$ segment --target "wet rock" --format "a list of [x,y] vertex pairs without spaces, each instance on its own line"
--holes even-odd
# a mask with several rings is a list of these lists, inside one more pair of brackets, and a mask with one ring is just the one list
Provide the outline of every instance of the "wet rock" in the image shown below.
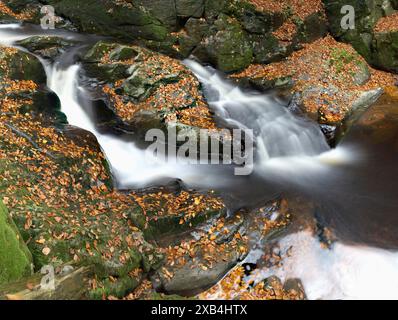
[[160,239],[166,236],[176,236],[188,230],[192,230],[199,225],[208,221],[212,218],[219,218],[225,216],[227,211],[225,206],[221,199],[211,194],[201,194],[196,192],[179,190],[174,192],[169,191],[161,188],[162,189],[148,190],[135,193],[134,198],[141,208],[131,213],[130,218],[144,233],[147,238],[152,239]]
[[8,76],[10,78],[17,80],[33,81],[37,83],[42,84],[46,82],[46,75],[43,67],[41,63],[32,55],[13,48],[2,47],[0,58],[5,64],[0,71],[0,77]]
[[107,0],[95,1],[91,0],[82,2],[78,0],[47,0],[45,2],[55,7],[56,14],[67,18],[73,22],[81,32],[93,33],[118,37],[128,40],[133,40],[138,38],[142,38],[150,40],[163,41],[167,35],[167,26],[175,25],[176,21],[175,16],[175,7],[173,1],[158,1],[154,0],[148,1],[136,1],[132,3],[125,2],[117,3]]
[[253,52],[247,37],[245,33],[237,20],[231,17],[224,15],[220,15],[214,24],[214,27],[209,35],[207,35],[193,52],[193,54],[203,62],[209,62],[215,65],[220,71],[231,72],[240,70],[249,65],[253,58]]
[[338,144],[342,140],[345,135],[350,129],[353,124],[362,116],[364,112],[380,98],[384,91],[384,90],[380,88],[374,90],[362,93],[354,103],[352,109],[350,113],[346,115],[345,119],[341,122],[336,130],[336,136],[335,134],[334,144]]
[[66,40],[60,37],[52,36],[34,36],[20,41],[19,40],[16,44],[41,57],[45,59],[49,59],[53,60],[60,55],[65,52],[65,50],[77,44],[72,41]]
[[[112,36],[129,41],[134,41],[150,49],[164,53],[173,57],[186,58],[193,52],[205,62],[213,63],[221,70],[227,72],[237,71],[246,67],[253,62],[259,62],[263,63],[280,59],[297,49],[304,43],[312,41],[324,35],[326,31],[322,7],[317,6],[311,9],[308,15],[301,17],[301,8],[290,9],[290,2],[286,0],[282,4],[283,10],[274,11],[258,7],[255,2],[244,0],[211,1],[199,0],[201,1],[181,0],[174,1],[142,0],[133,2],[121,2],[115,3],[108,0],[82,2],[75,0],[47,0],[46,3],[53,5],[58,15],[68,18],[83,32]],[[272,35],[286,22],[295,25],[296,31],[293,39],[287,43],[281,42]],[[192,24],[192,18],[200,21],[201,26],[199,32],[198,25]],[[279,33],[285,33],[283,28]]]
[[189,17],[198,18],[202,17],[204,10],[205,4],[205,0],[176,0],[176,5],[177,15],[178,17],[189,18]]
[[[185,238],[183,241],[165,248],[164,251],[167,261],[164,268],[160,269],[152,279],[154,286],[159,290],[171,294],[177,294],[185,296],[192,296],[212,286],[219,280],[247,254],[246,240],[244,236],[244,230],[243,226],[244,222],[242,215],[238,215],[230,219],[223,218],[214,220],[211,224],[204,224],[202,229],[193,234],[193,238]],[[237,225],[241,226],[238,228],[232,228]],[[230,236],[224,236],[230,233]]]
[[[60,110],[60,103],[58,97],[46,87],[46,75],[42,64],[32,55],[13,48],[4,47],[0,55],[0,59],[3,63],[0,69],[0,92],[5,95],[10,99],[19,98],[25,98],[25,103],[21,103],[18,107],[19,112],[24,114],[29,113],[34,117],[40,114],[45,114],[46,122],[53,124],[58,127],[62,127],[66,122],[66,117]],[[23,85],[19,86],[20,82]]]
[[[94,79],[95,84],[94,89],[96,97],[104,102],[97,105],[99,114],[108,109],[113,115],[106,124],[106,118],[101,123],[101,128],[121,131],[136,135],[143,140],[149,129],[160,129],[167,134],[169,129],[174,129],[178,132],[184,132],[187,136],[199,137],[199,129],[216,129],[216,125],[211,112],[202,92],[199,82],[190,70],[179,61],[173,59],[136,46],[129,46],[100,41],[83,57],[84,67],[88,77]],[[175,140],[170,142],[176,144]]]

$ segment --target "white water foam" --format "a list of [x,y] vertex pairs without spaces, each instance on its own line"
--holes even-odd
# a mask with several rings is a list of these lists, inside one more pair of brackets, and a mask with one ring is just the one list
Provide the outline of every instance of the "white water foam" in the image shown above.
[[[254,280],[259,281],[273,275],[280,277],[282,281],[292,278],[301,279],[308,298],[313,300],[318,299],[398,299],[398,253],[380,249],[362,246],[351,246],[336,242],[331,249],[325,249],[318,240],[307,230],[284,237],[279,243],[280,252],[283,258],[281,267],[262,270],[252,275]],[[252,262],[255,255],[248,258]]]
[[76,126],[91,132],[96,136],[110,163],[116,179],[120,187],[127,187],[133,185],[138,186],[145,186],[151,182],[163,178],[179,178],[187,182],[200,180],[201,173],[196,168],[190,167],[191,170],[183,170],[176,164],[162,161],[140,149],[132,142],[127,142],[110,135],[102,134],[98,132],[89,117],[78,102],[79,93],[84,94],[84,89],[78,86],[78,77],[80,68],[78,65],[74,65],[65,70],[59,69],[56,65],[52,67],[47,67],[48,81],[48,87],[57,94],[61,101],[62,111],[67,117],[69,124]]

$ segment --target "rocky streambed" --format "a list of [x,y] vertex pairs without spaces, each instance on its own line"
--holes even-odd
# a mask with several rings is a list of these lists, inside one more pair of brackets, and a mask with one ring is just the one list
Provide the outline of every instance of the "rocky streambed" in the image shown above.
[[[267,1],[164,1],[173,10],[165,11],[157,1],[143,1],[138,5],[122,1],[85,2],[63,1],[10,1],[0,2],[1,21],[6,24],[24,21],[24,25],[0,25],[1,44],[0,59],[1,130],[0,153],[0,194],[1,198],[0,233],[6,244],[0,252],[0,297],[11,299],[172,299],[183,297],[233,299],[361,298],[364,292],[380,292],[384,287],[359,290],[365,280],[356,281],[352,272],[361,269],[366,276],[374,275],[374,270],[365,268],[375,255],[380,258],[378,267],[385,271],[384,292],[393,295],[395,284],[386,280],[395,273],[386,267],[395,261],[395,255],[383,250],[397,250],[395,183],[395,138],[397,94],[394,59],[384,55],[379,39],[381,33],[387,38],[388,54],[394,54],[394,1],[377,14],[363,12],[364,19],[372,14],[373,29],[361,30],[360,34],[336,35],[333,26],[335,8],[329,2]],[[237,125],[253,129],[256,138],[254,172],[248,176],[233,176],[233,166],[187,166],[147,163],[142,154],[147,145],[143,138],[148,129],[182,129],[190,136],[197,136],[200,129],[231,130]],[[38,9],[44,4],[53,4],[60,17],[55,31],[43,31],[38,25]],[[43,266],[54,266],[56,290],[43,288],[40,271]],[[356,37],[364,38],[369,34],[373,37],[370,56],[361,50]],[[348,268],[349,277],[333,279],[343,269]],[[189,56],[210,68],[182,60]],[[354,263],[347,264],[346,257],[355,251]],[[356,251],[358,245],[367,246],[368,250]],[[312,267],[319,271],[311,276]],[[320,291],[318,281],[325,283]]]

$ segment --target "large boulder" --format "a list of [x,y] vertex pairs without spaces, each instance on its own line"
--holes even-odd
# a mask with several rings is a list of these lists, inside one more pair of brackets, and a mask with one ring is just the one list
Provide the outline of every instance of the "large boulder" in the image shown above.
[[310,42],[324,35],[326,31],[326,27],[321,0],[317,0],[310,5],[290,0],[285,0],[276,5],[271,5],[264,1],[242,0],[206,1],[176,0],[159,1],[155,0],[143,0],[131,2],[104,0],[99,1],[57,0],[42,1],[54,6],[57,14],[71,20],[80,31],[116,37],[123,40],[134,41],[151,49],[165,53],[174,57],[186,58],[193,52],[205,61],[213,63],[222,71],[231,72],[245,68],[252,62],[263,62],[283,58],[306,42]]
[[171,244],[162,250],[166,256],[167,262],[164,267],[157,272],[152,278],[152,282],[157,289],[168,294],[177,294],[187,296],[191,296],[199,293],[209,288],[222,278],[225,274],[247,255],[248,251],[248,244],[245,235],[245,223],[243,214],[237,214],[235,217],[214,219],[211,224],[207,223],[197,227],[195,233],[184,237],[184,239]]
[[320,1],[310,7],[304,4],[294,6],[291,1],[287,0],[274,5],[256,1],[221,1],[217,4],[207,0],[205,8],[205,19],[190,19],[178,36],[180,52],[184,55],[191,53],[202,61],[211,63],[222,71],[233,72],[242,69],[253,62],[260,63],[266,63],[284,58],[294,51],[302,47],[304,43],[311,42],[326,34],[326,24],[322,5]]
[[65,52],[67,49],[72,47],[77,44],[75,41],[67,40],[61,37],[53,36],[33,36],[16,42],[16,45],[20,46],[37,55],[45,59],[53,60]]
[[3,203],[0,200],[0,285],[13,281],[19,280],[20,278],[31,275],[32,270],[32,257],[16,226]]
[[216,66],[219,69],[226,72],[232,72],[243,68],[249,65],[253,58],[253,51],[249,39],[239,23],[236,19],[221,14],[214,24],[212,32],[203,39],[201,44],[192,53],[204,62],[209,62]]
[[393,71],[393,72],[398,73],[398,13],[396,13],[387,17],[380,19],[376,25],[374,31],[374,37],[372,45],[374,49],[373,54],[373,63],[380,68]]
[[139,210],[131,214],[131,219],[144,233],[147,239],[155,239],[167,236],[174,236],[195,228],[197,225],[205,223],[213,218],[226,216],[227,210],[222,200],[214,195],[210,194],[203,194],[191,191],[178,190],[171,192],[164,189],[157,189],[153,190],[146,190],[143,192],[134,192],[134,199],[140,206]]
[[109,35],[130,40],[140,38],[150,40],[163,41],[167,36],[168,30],[167,26],[172,26],[176,24],[175,7],[172,0],[164,1],[158,1],[154,0],[129,2],[119,1],[103,0],[99,1],[95,0],[82,1],[76,0],[48,0],[42,1],[55,7],[56,14],[70,19],[80,30],[80,31],[105,35]]
[[94,79],[96,96],[105,103],[98,103],[96,111],[100,113],[107,109],[114,115],[99,123],[100,127],[115,129],[136,134],[143,138],[149,129],[160,129],[166,132],[170,128],[177,128],[177,130],[185,130],[197,136],[200,129],[215,129],[216,125],[211,112],[201,90],[200,83],[191,71],[179,61],[137,46],[130,46],[100,41],[83,57],[84,68],[87,76]]
[[[371,64],[377,67],[390,71],[397,72],[397,66],[394,60],[397,53],[397,46],[395,34],[398,18],[394,10],[398,7],[396,1],[384,0],[367,0],[363,1],[355,0],[324,0],[326,10],[332,35],[340,41],[349,43]],[[353,7],[355,12],[355,24],[354,28],[341,28],[341,22],[344,15],[340,12],[344,5],[349,5]]]

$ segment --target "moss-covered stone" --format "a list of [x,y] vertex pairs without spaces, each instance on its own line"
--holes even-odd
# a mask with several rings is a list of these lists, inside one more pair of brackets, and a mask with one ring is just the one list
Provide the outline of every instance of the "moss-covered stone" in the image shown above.
[[191,17],[198,18],[202,17],[202,16],[204,12],[204,4],[205,0],[176,0],[175,2],[177,14],[178,17],[187,18]]
[[376,33],[373,42],[374,51],[373,60],[374,63],[377,67],[388,70],[398,73],[398,31],[393,31],[389,32]]
[[[396,32],[392,31],[380,32],[374,29],[378,22],[384,17],[394,15],[393,7],[397,7],[395,0],[366,0],[362,1],[356,0],[326,0],[324,1],[332,35],[339,40],[349,43],[371,64],[377,67],[390,71],[397,72],[398,68],[397,62],[397,39]],[[355,11],[355,29],[345,29],[341,27],[341,20],[343,16],[340,9],[345,5],[351,5]]]
[[231,72],[240,70],[246,67],[251,63],[253,56],[253,51],[246,32],[242,28],[240,24],[236,19],[223,14],[221,14],[218,18],[208,35],[203,39],[201,43],[193,52],[193,54],[199,57],[202,61],[213,63],[219,70],[226,72]]
[[131,213],[131,219],[144,233],[147,238],[154,239],[161,237],[173,235],[175,236],[182,233],[216,217],[224,217],[227,212],[222,200],[213,195],[207,194],[201,194],[193,192],[180,191],[173,193],[163,189],[158,190],[152,190],[151,192],[137,193],[136,198],[140,206],[137,210]]
[[[100,0],[102,1],[92,0],[83,1],[77,0],[47,0],[45,2],[54,6],[57,14],[66,17],[72,21],[81,31],[86,32],[114,36],[129,40],[141,38],[160,41],[164,40],[167,34],[167,27],[163,25],[161,21],[167,22],[167,16],[171,15],[170,10],[165,10],[163,1],[155,1],[147,2],[145,7],[138,1],[131,3],[117,4],[113,1],[107,0]],[[155,13],[161,15],[157,17],[154,16]]]
[[7,209],[0,200],[0,285],[13,281],[15,281],[23,277],[31,274],[32,270],[32,257],[17,228],[10,216]]
[[47,59],[53,59],[63,53],[66,49],[76,45],[76,42],[63,39],[63,38],[55,36],[34,36],[22,40],[17,42],[17,45],[27,49],[27,50],[40,56]]
[[15,49],[8,48],[1,50],[0,55],[0,60],[3,60],[5,64],[3,68],[0,68],[0,76],[7,76],[12,79],[17,80],[31,80],[37,83],[41,84],[46,82],[46,75],[43,67],[39,60],[32,55]]
[[84,68],[90,78],[95,78],[94,82],[100,81],[96,88],[97,96],[102,97],[104,102],[99,104],[97,109],[101,112],[107,109],[114,115],[100,124],[106,130],[110,128],[133,133],[139,136],[145,136],[148,130],[155,128],[165,130],[171,125],[194,130],[198,128],[214,128],[215,124],[201,90],[199,82],[190,70],[179,61],[137,46],[129,46],[101,41],[91,48],[83,58]]

